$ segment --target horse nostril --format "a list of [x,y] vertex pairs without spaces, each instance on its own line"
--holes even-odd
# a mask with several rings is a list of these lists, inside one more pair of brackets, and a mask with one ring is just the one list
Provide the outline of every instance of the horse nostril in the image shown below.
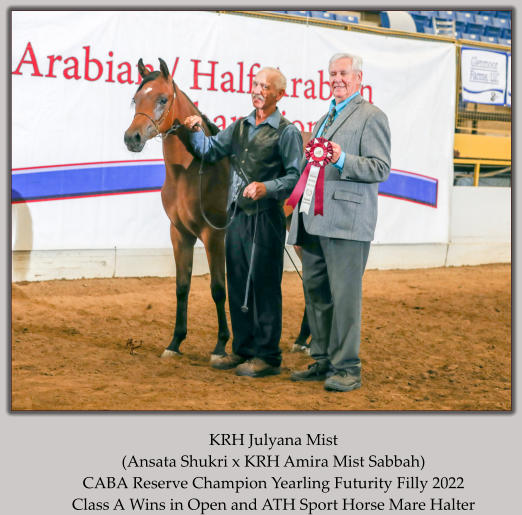
[[133,138],[135,143],[140,143],[141,141],[141,137],[139,132],[137,130],[135,134],[134,133],[134,138]]

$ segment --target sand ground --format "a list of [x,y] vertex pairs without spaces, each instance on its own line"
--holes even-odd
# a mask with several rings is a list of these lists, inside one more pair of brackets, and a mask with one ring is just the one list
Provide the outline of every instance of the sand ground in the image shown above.
[[283,280],[283,330],[281,344],[283,358],[282,375],[255,379],[236,376],[233,371],[218,371],[209,367],[209,358],[216,341],[217,323],[207,276],[194,277],[189,300],[189,332],[180,357],[166,360],[159,357],[171,338],[176,304],[174,278],[105,279],[14,283],[12,289],[12,410],[433,410],[511,410],[511,268],[508,264],[470,267],[382,271],[370,270],[364,275],[362,343],[363,383],[362,389],[348,393],[325,392],[322,383],[294,383],[289,380],[290,371],[306,366],[311,360],[306,354],[289,352],[299,329],[304,302],[300,280],[296,273],[285,273]]

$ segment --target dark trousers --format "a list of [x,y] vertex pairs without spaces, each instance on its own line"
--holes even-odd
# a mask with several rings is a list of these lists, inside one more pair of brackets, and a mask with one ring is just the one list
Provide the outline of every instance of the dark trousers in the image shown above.
[[[283,210],[270,209],[250,216],[238,209],[225,237],[228,294],[233,336],[232,349],[234,353],[247,359],[255,357],[261,358],[272,366],[279,366],[281,362],[281,352],[279,346],[282,323],[282,299],[281,284],[283,268],[283,256],[286,231]],[[255,230],[255,249],[252,262],[251,280],[247,302],[248,312],[244,313],[241,309],[244,303],[254,235]]]

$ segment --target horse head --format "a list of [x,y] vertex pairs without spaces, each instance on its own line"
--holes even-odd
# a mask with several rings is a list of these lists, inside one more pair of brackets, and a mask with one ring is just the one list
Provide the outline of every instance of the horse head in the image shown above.
[[132,100],[135,105],[135,113],[132,123],[125,132],[124,139],[127,148],[133,152],[140,152],[148,140],[168,130],[172,126],[174,115],[173,104],[176,97],[176,89],[165,62],[159,57],[160,71],[148,71],[140,57],[138,68],[142,80]]

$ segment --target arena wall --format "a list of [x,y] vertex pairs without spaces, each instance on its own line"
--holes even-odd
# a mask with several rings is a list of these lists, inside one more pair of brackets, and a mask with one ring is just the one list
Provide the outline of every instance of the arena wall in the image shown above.
[[[368,269],[400,269],[504,263],[509,263],[511,259],[511,188],[463,187],[454,187],[451,194],[450,239],[449,243],[376,244],[372,245],[368,263]],[[171,248],[156,249],[114,249],[14,251],[12,265],[13,281],[115,277],[160,276],[175,276],[175,266]],[[200,246],[196,246],[193,273],[199,275],[209,273],[204,249]],[[293,272],[294,266],[285,254],[285,270]],[[287,247],[293,259],[300,270],[300,264],[292,247]],[[16,237],[23,239],[24,233],[18,233]],[[19,209],[18,216],[23,216]]]

